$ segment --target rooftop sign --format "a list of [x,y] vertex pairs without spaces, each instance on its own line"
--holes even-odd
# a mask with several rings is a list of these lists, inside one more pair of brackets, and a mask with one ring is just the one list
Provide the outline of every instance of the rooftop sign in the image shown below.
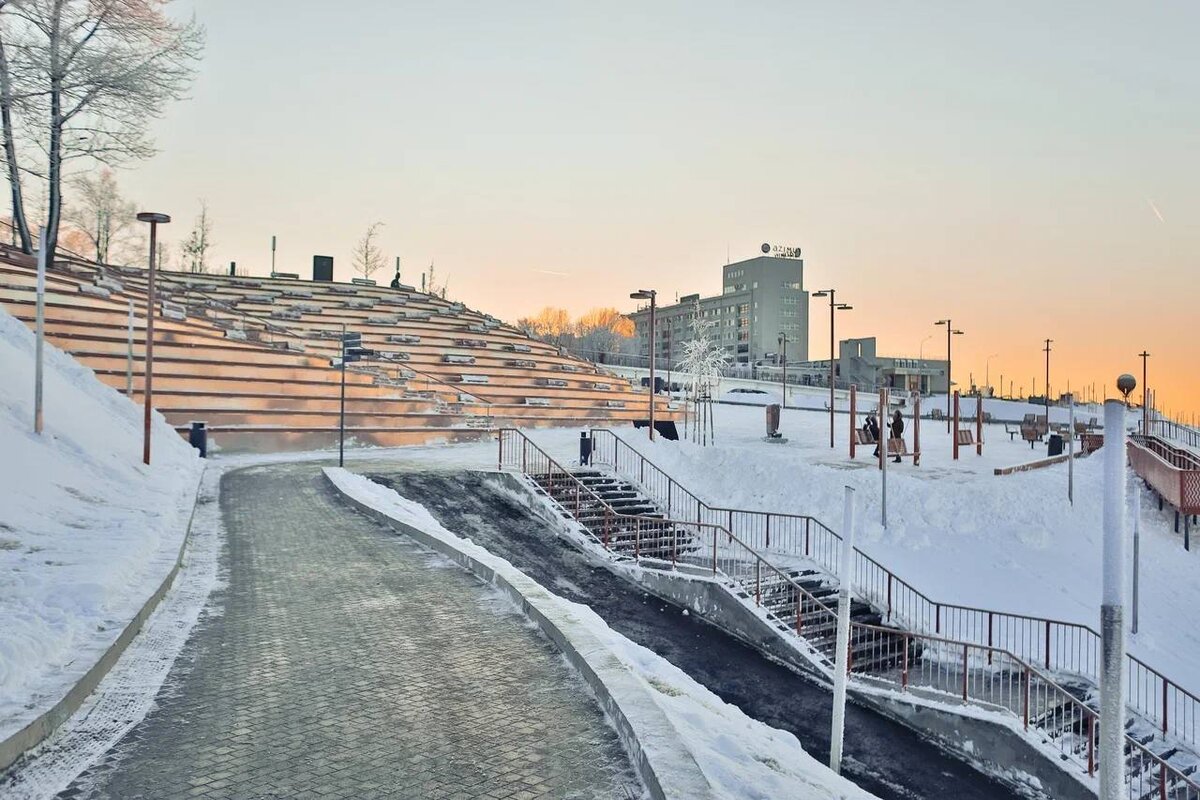
[[781,258],[788,258],[797,259],[801,258],[801,248],[797,246],[788,246],[772,245],[764,242],[761,246],[762,253]]

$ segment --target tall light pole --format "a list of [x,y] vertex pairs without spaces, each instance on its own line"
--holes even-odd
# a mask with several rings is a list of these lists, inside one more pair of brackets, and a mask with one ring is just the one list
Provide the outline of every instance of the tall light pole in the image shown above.
[[825,289],[814,293],[811,297],[823,297],[828,296],[830,300],[830,393],[829,405],[830,425],[830,448],[834,448],[835,421],[834,416],[835,360],[835,324],[836,312],[840,310],[851,310],[852,306],[845,304],[838,304],[835,300],[835,289]]
[[947,421],[947,432],[950,433],[952,421],[951,399],[952,395],[952,349],[951,347],[952,335],[963,335],[963,331],[954,329],[950,318],[936,321],[935,325],[945,325],[947,333],[947,411],[946,415]]
[[[922,340],[919,346],[918,368],[921,378],[924,379],[923,347],[925,342],[932,338],[932,334],[925,336]],[[928,382],[920,379],[919,384],[919,394],[924,394],[927,387]]]
[[169,223],[172,219],[167,214],[154,212],[137,213],[137,220],[150,223],[148,278],[147,285],[146,332],[144,368],[144,445],[143,460],[146,465],[150,464],[151,456],[152,386],[155,306],[155,282],[157,251],[156,238],[157,225]]
[[650,306],[649,332],[649,437],[652,442],[655,438],[655,360],[656,340],[655,336],[656,330],[656,290],[651,290],[642,289],[630,294],[630,299],[643,300],[649,300]]
[[778,341],[781,347],[782,361],[782,385],[783,407],[786,407],[787,395],[787,366],[786,345],[788,340],[786,334],[782,333],[778,333]]
[[1143,379],[1142,383],[1143,389],[1143,412],[1142,435],[1147,436],[1150,434],[1148,427],[1148,394],[1147,371],[1147,360],[1150,355],[1146,350],[1139,354],[1143,361]]
[[1049,389],[1050,379],[1050,356],[1052,339],[1046,338],[1044,351],[1046,355],[1045,378],[1045,406],[1047,421],[1047,426],[1049,426],[1050,420],[1049,408],[1050,406],[1050,393]]
[[986,357],[985,362],[985,386],[990,388],[990,359],[999,355],[997,352]]

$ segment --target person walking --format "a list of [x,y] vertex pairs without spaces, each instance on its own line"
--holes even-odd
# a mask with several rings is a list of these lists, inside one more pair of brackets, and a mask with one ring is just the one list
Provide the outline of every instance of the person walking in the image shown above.
[[[895,409],[891,425],[891,437],[899,440],[903,442],[904,423],[900,409]],[[894,460],[897,463],[901,463],[901,457],[898,451]],[[899,450],[903,450],[902,446]]]

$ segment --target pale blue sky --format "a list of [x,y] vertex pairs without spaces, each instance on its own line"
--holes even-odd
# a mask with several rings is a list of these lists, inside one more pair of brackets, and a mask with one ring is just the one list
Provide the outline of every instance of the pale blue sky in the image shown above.
[[[735,258],[752,255],[762,240],[803,246],[810,289],[833,283],[857,309],[839,320],[845,335],[879,334],[886,352],[914,354],[934,320],[951,314],[969,334],[961,339],[965,370],[997,351],[991,369],[1040,376],[1040,338],[1055,337],[1077,386],[1135,366],[1129,350],[1162,352],[1162,367],[1196,372],[1197,344],[1180,340],[1185,317],[1196,319],[1200,246],[1200,6],[1196,3],[847,3],[436,3],[195,0],[196,13],[208,29],[208,49],[191,101],[171,108],[157,138],[163,154],[121,178],[132,198],[175,215],[181,237],[203,196],[211,204],[218,261],[266,271],[271,234],[279,235],[280,267],[308,274],[313,253],[335,255],[339,276],[350,276],[349,249],[370,221],[383,221],[383,249],[413,271],[435,259],[455,298],[511,319],[546,305],[631,307],[628,291],[646,283],[664,294],[716,291],[727,247]],[[814,307],[814,358],[825,355],[825,313]],[[1148,328],[1133,341],[1110,323],[1128,305],[1127,325]]]

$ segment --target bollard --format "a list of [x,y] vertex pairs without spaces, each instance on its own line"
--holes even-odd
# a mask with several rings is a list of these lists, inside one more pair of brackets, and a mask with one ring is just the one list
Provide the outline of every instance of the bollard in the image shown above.
[[593,443],[587,432],[581,432],[579,443],[579,462],[581,466],[590,465],[592,455]]

